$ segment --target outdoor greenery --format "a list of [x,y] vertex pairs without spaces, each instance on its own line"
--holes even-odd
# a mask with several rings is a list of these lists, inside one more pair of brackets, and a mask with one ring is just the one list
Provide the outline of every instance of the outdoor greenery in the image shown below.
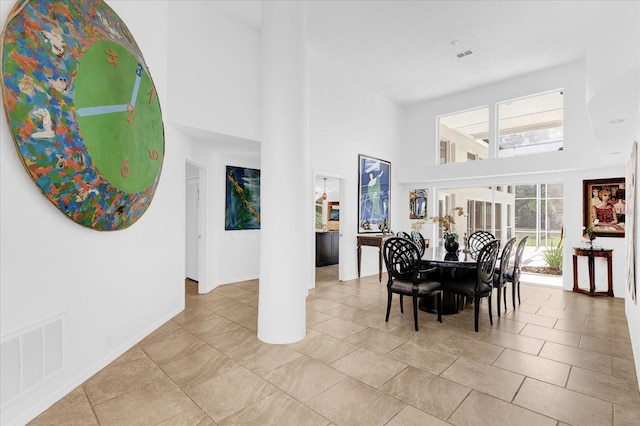
[[560,237],[556,246],[551,245],[547,247],[543,250],[543,257],[549,267],[556,269],[562,272],[563,258],[563,238],[562,233]]

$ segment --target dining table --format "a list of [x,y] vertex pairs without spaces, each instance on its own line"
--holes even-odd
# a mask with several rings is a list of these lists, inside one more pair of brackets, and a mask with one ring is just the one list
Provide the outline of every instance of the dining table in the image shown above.
[[[455,280],[457,278],[476,271],[477,267],[477,259],[473,258],[466,249],[457,251],[452,253],[447,251],[442,247],[438,246],[426,249],[421,259],[421,269],[436,268],[431,272],[433,279],[439,281]],[[442,314],[447,315],[454,314],[458,312],[456,305],[455,296],[443,289],[442,295],[443,301],[443,305]],[[437,305],[433,296],[428,296],[420,299],[418,306],[420,310],[433,313],[437,313]]]

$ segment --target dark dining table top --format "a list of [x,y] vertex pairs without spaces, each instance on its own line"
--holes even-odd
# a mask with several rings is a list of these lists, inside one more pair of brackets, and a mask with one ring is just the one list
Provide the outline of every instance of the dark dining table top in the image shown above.
[[474,268],[477,264],[477,260],[463,250],[459,250],[455,253],[449,253],[442,247],[431,247],[425,249],[424,255],[422,257],[422,262],[431,266],[436,266],[444,268]]

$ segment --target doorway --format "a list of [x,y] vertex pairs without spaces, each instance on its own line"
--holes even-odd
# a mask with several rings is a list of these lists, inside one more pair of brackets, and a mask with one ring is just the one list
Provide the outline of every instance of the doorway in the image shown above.
[[205,292],[205,251],[203,233],[204,235],[204,222],[205,216],[204,212],[205,202],[204,179],[205,169],[188,161],[185,164],[185,277],[190,280],[198,283],[198,292],[201,293]]
[[342,237],[340,217],[344,217],[344,207],[341,201],[341,189],[344,178],[325,173],[316,173],[314,180],[314,216],[315,276],[314,282],[317,287],[326,284],[334,284],[340,280],[340,249]]

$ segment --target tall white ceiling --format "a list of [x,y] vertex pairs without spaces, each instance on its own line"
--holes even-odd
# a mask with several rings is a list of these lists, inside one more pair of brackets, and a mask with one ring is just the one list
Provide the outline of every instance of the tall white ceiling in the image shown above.
[[[563,64],[588,57],[590,49],[619,26],[623,17],[626,26],[630,15],[636,24],[621,33],[634,40],[614,39],[609,47],[615,51],[625,45],[640,47],[640,1],[589,0],[585,1],[479,1],[341,0],[308,0],[308,42],[315,60],[325,64],[347,80],[375,91],[402,105],[432,99]],[[217,0],[215,5],[229,15],[259,29],[261,24],[261,1],[225,1]],[[631,50],[625,54],[624,64],[634,63],[640,68],[640,51]],[[637,115],[633,120],[637,126],[638,102],[636,93],[627,111],[615,114]],[[457,54],[472,49],[473,54],[458,59]],[[608,123],[610,118],[601,114],[603,122]],[[615,68],[617,63],[605,65]],[[618,102],[608,100],[613,106]]]

